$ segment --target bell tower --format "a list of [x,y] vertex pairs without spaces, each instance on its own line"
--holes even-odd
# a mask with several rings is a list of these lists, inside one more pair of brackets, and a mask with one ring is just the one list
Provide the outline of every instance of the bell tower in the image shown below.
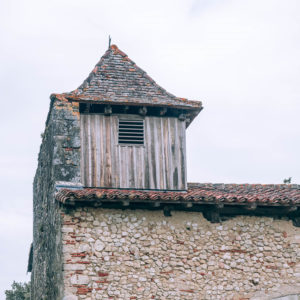
[[162,88],[120,50],[113,44],[107,51],[81,86],[75,91],[61,95],[69,101],[79,102],[80,117],[81,149],[81,183],[86,187],[156,190],[187,190],[186,167],[185,129],[201,110],[201,102],[192,101],[174,96]]

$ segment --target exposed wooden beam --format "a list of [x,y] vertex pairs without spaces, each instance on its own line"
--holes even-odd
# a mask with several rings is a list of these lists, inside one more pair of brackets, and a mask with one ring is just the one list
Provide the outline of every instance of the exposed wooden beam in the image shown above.
[[300,227],[300,216],[296,216],[298,217],[295,217],[292,219],[293,223],[294,226],[299,227]]
[[186,114],[181,113],[178,117],[179,120],[181,121],[185,121],[186,119]]
[[122,205],[125,206],[129,206],[130,204],[130,202],[126,200],[124,200],[123,202],[122,200]]
[[299,208],[296,206],[292,206],[287,208],[287,212],[293,212],[297,210]]
[[167,111],[167,109],[168,108],[164,107],[160,109],[159,114],[161,116],[165,115]]
[[145,116],[147,113],[147,107],[143,106],[144,107],[139,108],[139,114],[143,116]]
[[111,105],[105,105],[104,110],[104,114],[107,116],[112,114],[112,109]]
[[164,206],[163,210],[164,216],[169,217],[171,217],[172,216],[171,211],[171,207],[169,206]]
[[75,206],[75,201],[73,200],[68,200],[66,204],[71,206]]
[[224,208],[224,203],[218,203],[214,206],[218,209],[220,209]]
[[209,221],[212,223],[219,223],[221,221],[220,216],[219,209],[215,208],[211,208],[203,212],[203,216]]
[[251,211],[256,210],[257,206],[257,204],[255,203],[251,203],[247,205],[246,204],[245,209],[246,209]]
[[82,112],[86,113],[89,113],[91,104],[87,103],[86,105],[85,103],[84,111]]

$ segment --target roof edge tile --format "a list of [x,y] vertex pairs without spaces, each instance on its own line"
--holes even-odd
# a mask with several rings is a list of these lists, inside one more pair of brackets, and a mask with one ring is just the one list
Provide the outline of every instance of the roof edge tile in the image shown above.
[[65,203],[70,199],[80,201],[89,200],[122,199],[127,198],[131,201],[149,202],[158,201],[165,203],[171,202],[174,203],[181,203],[192,202],[198,204],[216,203],[233,204],[245,204],[254,203],[265,206],[300,206],[300,189],[298,185],[292,187],[288,185],[268,185],[228,184],[199,184],[193,183],[188,185],[188,189],[186,192],[170,191],[151,191],[127,189],[82,188],[77,190],[71,189],[60,189],[55,198],[60,202]]

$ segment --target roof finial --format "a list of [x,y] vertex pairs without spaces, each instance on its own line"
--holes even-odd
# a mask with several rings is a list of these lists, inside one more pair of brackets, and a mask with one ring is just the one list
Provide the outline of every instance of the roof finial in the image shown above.
[[108,48],[112,47],[111,46],[111,36],[109,34],[109,47]]

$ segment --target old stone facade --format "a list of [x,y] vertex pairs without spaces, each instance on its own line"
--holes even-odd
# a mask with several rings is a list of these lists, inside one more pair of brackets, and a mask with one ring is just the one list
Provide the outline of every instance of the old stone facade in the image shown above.
[[[202,109],[201,103],[173,96],[159,86],[115,46],[111,46],[84,83],[74,92],[62,94],[53,94],[39,155],[38,167],[34,181],[34,215],[32,259],[29,269],[32,273],[32,300],[129,299],[273,299],[283,296],[300,294],[300,185],[239,185],[187,183],[185,173],[185,129]],[[141,172],[136,159],[146,157],[148,167]],[[146,179],[135,189],[135,184],[142,177]],[[170,124],[176,124],[176,130],[167,130]],[[99,127],[98,120],[102,120],[103,126]],[[113,124],[108,121],[112,118],[116,120]],[[178,189],[178,177],[182,183]],[[144,151],[146,156],[137,156]],[[119,126],[121,119],[125,127]]]
[[63,216],[64,223],[62,228],[63,236],[64,282],[66,295],[76,295],[71,299],[250,299],[270,299],[291,293],[300,293],[300,229],[294,227],[290,221],[280,220],[264,217],[238,217],[220,224],[210,224],[201,214],[193,212],[177,212],[170,218],[164,217],[160,210],[154,212],[142,210],[134,211],[126,210],[122,211],[97,208],[82,208],[78,207]]

